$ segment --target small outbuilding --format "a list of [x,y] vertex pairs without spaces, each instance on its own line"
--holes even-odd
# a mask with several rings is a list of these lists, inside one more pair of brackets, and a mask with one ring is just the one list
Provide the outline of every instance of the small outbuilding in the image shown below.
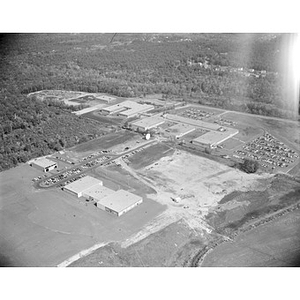
[[30,165],[31,166],[43,171],[44,172],[48,172],[57,168],[59,168],[58,167],[57,163],[50,160],[46,158],[40,158],[31,162]]

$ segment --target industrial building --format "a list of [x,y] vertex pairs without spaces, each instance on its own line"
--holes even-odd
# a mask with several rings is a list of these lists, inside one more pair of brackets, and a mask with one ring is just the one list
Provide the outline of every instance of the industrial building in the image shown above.
[[197,138],[192,141],[195,145],[202,147],[207,147],[214,148],[219,144],[232,137],[238,133],[239,132],[237,129],[227,128],[226,127],[225,131],[210,131]]
[[134,130],[138,130],[145,131],[154,128],[158,127],[158,126],[163,124],[165,121],[166,120],[160,117],[154,116],[152,117],[147,117],[131,123],[131,128]]
[[79,197],[83,196],[86,191],[93,187],[99,187],[103,185],[102,181],[90,176],[86,176],[69,184],[64,187],[64,190],[70,193]]
[[195,129],[195,127],[191,125],[187,124],[186,124],[179,123],[175,125],[170,127],[166,130],[170,134],[176,138],[179,138],[185,135],[194,131]]
[[30,165],[31,166],[43,171],[44,172],[48,172],[57,168],[59,168],[58,167],[57,163],[50,160],[46,158],[40,158],[31,162]]
[[220,127],[220,125],[203,121],[199,120],[196,120],[180,116],[171,114],[166,114],[165,117],[169,120],[182,123],[187,124],[207,130],[218,130]]
[[115,215],[120,216],[125,213],[132,209],[143,202],[143,201],[142,197],[138,196],[127,191],[121,189],[107,196],[102,198],[96,203],[97,207],[103,210],[111,213]]
[[128,100],[108,107],[102,108],[101,111],[106,114],[114,114],[118,113],[118,115],[124,117],[129,118],[134,116],[140,113],[143,113],[148,111],[154,109],[154,105],[140,104],[139,103],[132,101]]
[[95,202],[96,206],[101,209],[105,211],[109,212],[115,215],[120,216],[143,202],[143,198],[127,191],[120,189],[122,190],[115,191],[104,186],[103,185],[102,181],[90,176],[86,176],[69,184],[64,187],[64,190],[78,197],[83,197],[90,201]]
[[91,201],[97,202],[101,200],[103,198],[116,192],[104,186],[102,186],[98,184],[91,187],[83,192],[83,197]]
[[116,98],[104,95],[100,95],[95,98],[109,103],[110,102],[114,100],[116,100]]
[[153,107],[155,106],[144,104],[142,105],[137,103],[138,106],[125,110],[120,111],[118,114],[118,115],[123,117],[130,118],[136,116],[138,114],[147,112],[155,108]]

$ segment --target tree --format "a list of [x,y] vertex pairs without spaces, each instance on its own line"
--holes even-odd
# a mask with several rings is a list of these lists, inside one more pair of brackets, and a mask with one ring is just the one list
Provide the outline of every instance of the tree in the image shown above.
[[258,162],[250,159],[245,158],[247,159],[244,159],[243,163],[241,163],[241,166],[240,164],[242,170],[247,173],[255,173],[258,169],[259,165]]

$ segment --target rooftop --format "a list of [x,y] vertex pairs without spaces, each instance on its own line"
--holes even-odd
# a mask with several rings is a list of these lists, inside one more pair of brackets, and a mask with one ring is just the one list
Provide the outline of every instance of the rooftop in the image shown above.
[[217,144],[238,133],[238,130],[234,129],[230,129],[232,130],[222,131],[224,132],[218,131],[210,131],[193,140],[194,141],[200,143],[211,144],[209,145]]
[[194,126],[187,124],[179,123],[175,125],[168,128],[171,132],[172,133],[182,135],[180,134],[185,134],[190,132],[194,130],[195,130],[195,126]]
[[142,105],[140,104],[139,104],[133,101],[127,100],[125,101],[124,101],[120,103],[110,106],[103,108],[105,110],[111,112],[118,111],[123,108],[125,109],[126,108],[134,108]]
[[100,204],[113,210],[117,212],[120,212],[129,207],[133,205],[139,201],[142,200],[142,197],[138,196],[127,191],[121,189],[112,194],[107,196],[103,198],[98,201]]
[[148,128],[155,126],[158,126],[159,124],[163,124],[165,121],[166,120],[160,117],[154,116],[152,117],[147,117],[133,122],[130,124],[141,127]]
[[102,181],[90,176],[86,176],[69,184],[65,186],[65,188],[72,191],[76,193],[79,193],[84,191],[96,185],[102,185]]
[[56,164],[56,163],[46,158],[40,158],[35,160],[31,163],[33,163],[41,167],[46,168],[55,164]]
[[128,116],[134,115],[141,112],[145,112],[150,110],[154,108],[154,106],[145,104],[141,105],[143,104],[136,104],[139,105],[135,107],[124,111],[120,112],[121,115]]
[[115,191],[108,188],[104,186],[99,185],[95,185],[91,187],[84,191],[84,196],[90,196],[94,198],[97,201],[105,197],[114,193],[115,193]]
[[219,130],[217,129],[221,126],[220,125],[203,121],[199,120],[195,120],[193,119],[187,118],[180,116],[171,114],[167,114],[166,117],[166,118],[174,121],[191,125],[198,127],[201,127],[205,129],[212,130]]

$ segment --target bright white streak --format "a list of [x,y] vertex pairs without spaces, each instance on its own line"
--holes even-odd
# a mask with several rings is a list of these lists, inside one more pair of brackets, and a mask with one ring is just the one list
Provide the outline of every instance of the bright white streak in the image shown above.
[[299,34],[295,34],[292,44],[291,63],[292,63],[293,77],[294,83],[299,89],[300,75],[300,41]]

